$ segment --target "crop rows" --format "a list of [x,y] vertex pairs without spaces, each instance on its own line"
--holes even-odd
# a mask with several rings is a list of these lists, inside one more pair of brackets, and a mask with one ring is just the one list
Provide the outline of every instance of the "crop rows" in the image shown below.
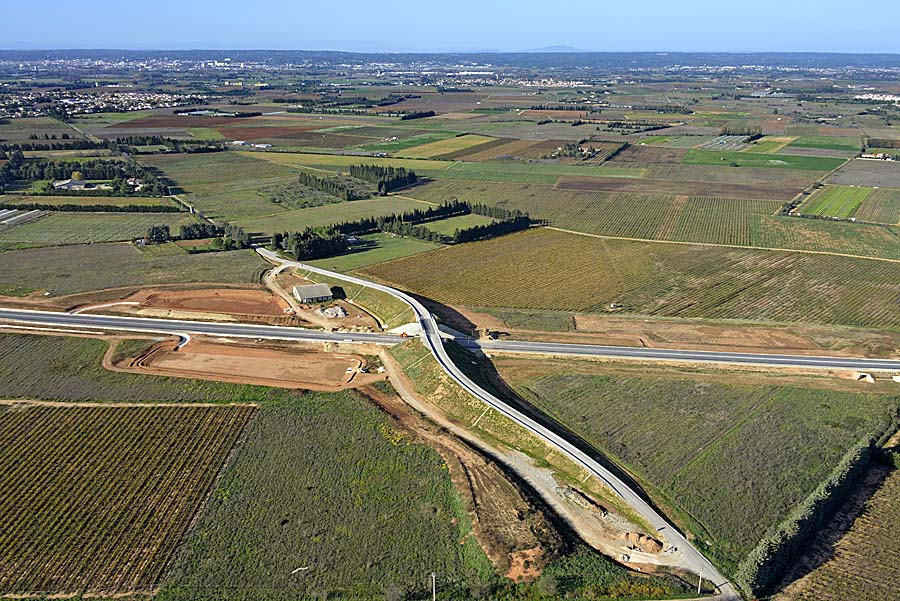
[[850,599],[857,601],[879,601],[895,598],[897,594],[897,575],[900,570],[900,550],[896,543],[896,534],[900,524],[900,473],[895,471],[887,477],[882,486],[868,501],[864,510],[841,540],[836,543],[833,556],[803,579],[786,591],[786,597],[799,601],[842,601]]
[[753,246],[841,253],[862,256],[895,259],[900,259],[900,228],[885,225],[855,224],[828,220],[762,216],[750,216],[753,221]]
[[146,591],[157,584],[175,548],[253,410],[251,406],[205,407],[84,407],[36,406],[0,411],[0,500],[0,594]]
[[798,211],[802,213],[843,218],[848,218],[853,216],[872,191],[872,188],[831,185],[817,192],[808,199]]
[[900,291],[900,264],[826,255],[596,239],[546,230],[538,230],[431,252],[364,269],[367,274],[448,304],[481,307],[603,312],[614,302],[620,312],[671,317],[698,317],[842,324],[864,326],[900,326],[900,313],[896,309],[896,299]]
[[168,225],[176,234],[181,224],[196,223],[196,218],[186,213],[72,213],[62,214],[56,213],[21,226],[11,228],[0,232],[0,249],[80,244],[119,241],[126,241],[145,235],[149,227],[156,225]]
[[878,189],[873,191],[860,206],[855,215],[859,220],[880,223],[896,225],[900,225],[900,190],[882,189]]

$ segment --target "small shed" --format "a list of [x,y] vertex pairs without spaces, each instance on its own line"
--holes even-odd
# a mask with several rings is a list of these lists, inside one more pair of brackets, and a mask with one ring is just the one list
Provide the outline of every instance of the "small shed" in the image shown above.
[[321,283],[296,286],[293,289],[293,293],[298,302],[305,304],[310,304],[323,302],[327,302],[333,300],[333,294],[330,287],[327,284]]

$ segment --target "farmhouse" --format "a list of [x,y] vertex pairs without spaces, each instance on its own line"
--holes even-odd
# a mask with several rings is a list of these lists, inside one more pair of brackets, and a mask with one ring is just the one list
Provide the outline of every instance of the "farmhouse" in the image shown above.
[[332,292],[328,284],[319,283],[307,285],[295,286],[292,290],[295,297],[300,303],[307,304],[317,303],[330,301],[334,298]]
[[103,184],[94,184],[83,180],[75,179],[67,179],[53,182],[53,188],[57,190],[73,190],[77,191],[90,190],[108,190],[112,188],[109,185]]

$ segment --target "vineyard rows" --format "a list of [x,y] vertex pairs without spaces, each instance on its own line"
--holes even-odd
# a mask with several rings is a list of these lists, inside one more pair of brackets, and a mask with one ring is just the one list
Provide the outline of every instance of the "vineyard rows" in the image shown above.
[[146,590],[157,585],[175,549],[253,410],[250,406],[210,407],[83,407],[35,406],[0,410],[0,574],[0,594],[101,592],[108,593]]
[[895,225],[900,225],[900,190],[894,190],[881,188],[873,191],[857,210],[856,216],[859,220],[880,223]]
[[848,218],[853,216],[872,191],[872,188],[831,185],[816,192],[797,210],[801,213],[842,218]]
[[619,312],[672,317],[700,317],[875,326],[900,326],[900,313],[896,309],[896,299],[900,291],[900,264],[825,255],[801,255],[785,252],[675,245],[597,239],[546,230],[536,230],[488,241],[434,251],[364,269],[365,273],[445,303],[465,306],[595,312],[604,313],[613,302]]
[[897,532],[900,527],[900,472],[895,471],[887,477],[882,486],[868,501],[864,510],[841,540],[836,543],[833,556],[802,580],[786,590],[785,598],[797,601],[880,601],[897,598],[898,587],[897,575],[900,571],[900,548],[896,543]]

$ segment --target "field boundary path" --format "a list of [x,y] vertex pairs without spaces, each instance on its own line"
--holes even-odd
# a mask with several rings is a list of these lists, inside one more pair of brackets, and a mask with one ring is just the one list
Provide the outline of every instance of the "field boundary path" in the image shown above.
[[835,252],[769,247],[738,245],[717,243],[664,240],[614,236],[582,232],[551,226],[545,226],[547,229],[570,234],[600,239],[619,240],[625,241],[680,245],[685,246],[698,246],[728,248],[777,252],[799,253],[817,255],[827,255],[848,258],[862,259],[894,263],[900,263],[900,259],[895,259]]
[[716,567],[639,495],[614,474],[566,439],[510,406],[478,385],[455,365],[443,345],[443,339],[434,316],[415,298],[396,289],[359,278],[322,269],[300,262],[285,260],[275,253],[257,246],[257,251],[263,258],[279,266],[287,265],[370,288],[394,296],[409,305],[415,313],[422,332],[421,339],[445,372],[465,390],[517,424],[536,435],[552,448],[556,449],[600,480],[667,539],[671,545],[678,547],[683,557],[682,567],[702,576],[719,588],[722,599],[740,599],[739,595],[727,579],[719,573]]

